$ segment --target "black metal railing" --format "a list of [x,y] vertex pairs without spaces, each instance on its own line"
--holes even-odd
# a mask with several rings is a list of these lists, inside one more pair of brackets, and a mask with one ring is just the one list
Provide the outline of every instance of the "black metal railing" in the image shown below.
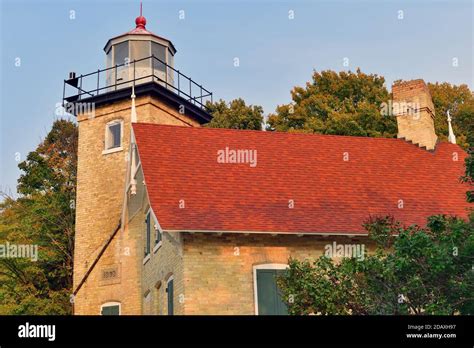
[[71,72],[68,80],[64,80],[63,93],[63,104],[76,103],[84,99],[115,91],[120,89],[134,86],[148,82],[155,82],[172,91],[186,100],[203,109],[207,109],[206,104],[207,101],[213,102],[213,96],[211,92],[187,76],[153,55],[148,57],[117,65],[104,69],[99,69],[91,73],[78,76]]

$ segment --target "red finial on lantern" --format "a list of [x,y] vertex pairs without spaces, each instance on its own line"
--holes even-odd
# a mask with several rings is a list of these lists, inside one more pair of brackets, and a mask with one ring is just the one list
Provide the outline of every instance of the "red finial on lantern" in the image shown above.
[[143,15],[142,17],[142,1],[140,4],[140,16],[136,18],[135,22],[136,24],[136,28],[139,28],[146,29],[145,27],[146,23],[146,19]]

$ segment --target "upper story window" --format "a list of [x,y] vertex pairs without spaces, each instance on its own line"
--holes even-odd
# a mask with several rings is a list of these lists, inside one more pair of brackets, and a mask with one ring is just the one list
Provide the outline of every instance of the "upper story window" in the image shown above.
[[146,225],[146,231],[145,242],[144,253],[144,257],[148,256],[150,254],[151,246],[151,242],[150,244],[151,238],[152,221],[151,214],[151,210],[149,210],[146,216],[146,221],[145,219]]
[[157,224],[157,223],[154,224],[155,238],[155,248],[159,245],[161,244],[162,240],[162,234]]
[[150,254],[151,244],[151,238],[154,238],[154,243],[153,252],[156,252],[162,244],[162,234],[157,222],[150,208],[147,214],[145,220],[146,226],[145,245],[144,256],[146,257]]
[[122,149],[123,122],[122,120],[115,120],[110,122],[106,125],[105,144],[105,152],[112,152],[117,151]]

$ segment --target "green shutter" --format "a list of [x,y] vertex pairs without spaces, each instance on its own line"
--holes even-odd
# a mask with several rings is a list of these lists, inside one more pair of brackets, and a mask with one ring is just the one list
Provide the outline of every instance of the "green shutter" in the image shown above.
[[119,315],[119,305],[113,305],[109,306],[106,306],[102,307],[101,315]]
[[168,282],[167,290],[168,306],[168,315],[173,315],[174,313],[174,284],[173,279]]
[[286,315],[288,314],[286,306],[282,299],[276,282],[277,278],[284,270],[257,270],[257,281],[258,311],[259,315]]

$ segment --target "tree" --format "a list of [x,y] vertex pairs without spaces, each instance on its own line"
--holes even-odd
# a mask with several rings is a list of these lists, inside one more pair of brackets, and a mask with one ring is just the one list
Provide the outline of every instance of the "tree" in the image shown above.
[[[312,82],[308,82],[305,87],[295,87],[291,92],[293,103],[277,106],[276,113],[268,115],[267,130],[343,135],[348,135],[378,137],[396,137],[397,131],[396,118],[380,115],[381,104],[389,100],[390,95],[384,85],[385,80],[382,76],[362,73],[359,68],[356,73],[348,72],[336,72],[329,70],[313,73]],[[458,86],[439,82],[428,84],[435,108],[435,129],[441,140],[447,141],[448,127],[445,111],[449,110],[453,119],[453,127],[459,145],[467,150],[468,144],[474,144],[474,96],[466,84]]]
[[468,184],[469,185],[469,189],[466,193],[467,197],[467,201],[471,203],[474,203],[474,147],[470,147],[468,151],[469,156],[466,157],[465,162],[466,170],[466,174],[463,178],[462,176],[462,181]]
[[384,78],[377,75],[368,75],[357,69],[356,73],[350,72],[336,72],[328,70],[320,73],[315,71],[312,77],[312,83],[307,83],[305,87],[295,87],[291,93],[293,103],[278,106],[275,114],[269,115],[267,130],[343,135],[379,137],[396,137],[397,131],[396,120],[392,117],[388,117],[381,114],[380,110],[382,102],[388,102],[389,94],[384,85]]
[[467,149],[470,144],[474,146],[474,98],[473,94],[466,85],[455,86],[445,82],[441,83],[435,83],[428,83],[429,88],[435,108],[435,131],[442,140],[447,141],[448,134],[447,111],[450,110],[450,114],[453,120],[452,123],[453,129],[457,139],[457,143],[464,148]]
[[0,205],[0,244],[30,245],[38,247],[38,260],[19,258],[0,258],[0,314],[70,314],[71,306],[69,302],[72,286],[72,278],[74,234],[77,151],[77,127],[72,122],[65,120],[56,120],[53,125],[52,129],[35,151],[29,153],[26,160],[18,165],[23,172],[18,181],[17,188],[20,196],[17,200],[7,196]]
[[314,313],[327,314],[474,314],[474,273],[472,269],[474,250],[474,220],[466,221],[457,218],[439,215],[429,218],[426,228],[412,226],[405,228],[389,217],[371,219],[365,225],[371,239],[375,242],[378,247],[376,253],[362,259],[344,258],[339,264],[324,255],[312,263],[308,261],[289,260],[289,270],[278,281],[291,314],[301,315]]
[[243,99],[239,98],[234,100],[227,104],[223,99],[213,103],[209,102],[206,105],[213,117],[212,121],[207,124],[208,127],[215,128],[245,129],[256,130],[261,130],[263,121],[263,108],[260,106],[247,105]]

